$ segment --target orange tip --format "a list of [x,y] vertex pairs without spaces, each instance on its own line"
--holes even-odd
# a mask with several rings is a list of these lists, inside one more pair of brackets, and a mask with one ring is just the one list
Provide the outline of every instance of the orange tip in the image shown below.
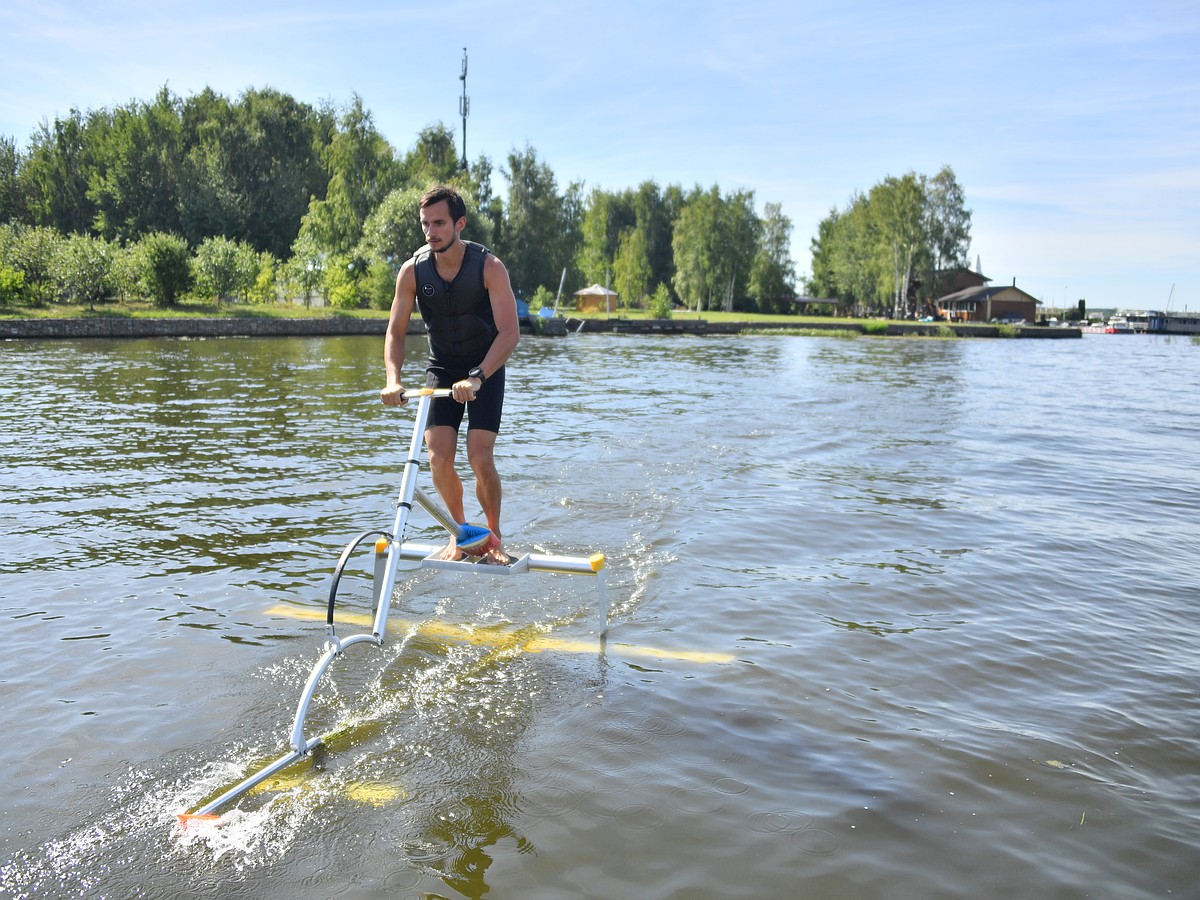
[[220,821],[220,816],[215,814],[200,814],[185,813],[176,815],[182,829],[186,831],[189,825],[193,823],[208,823],[215,824]]

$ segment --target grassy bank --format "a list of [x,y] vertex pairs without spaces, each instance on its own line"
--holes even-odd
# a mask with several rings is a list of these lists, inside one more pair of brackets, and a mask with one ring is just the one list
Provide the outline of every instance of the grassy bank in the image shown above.
[[149,303],[133,302],[98,306],[91,308],[85,305],[57,304],[34,307],[0,307],[0,317],[11,318],[51,319],[102,318],[133,319],[206,318],[269,318],[292,319],[331,318],[388,318],[387,310],[347,310],[286,304],[271,305],[225,304],[185,301],[170,307],[158,307]]
[[[791,314],[766,314],[743,312],[707,311],[701,312],[676,310],[671,317],[671,321],[704,321],[716,323],[727,322],[774,323],[802,325],[806,323],[827,322],[844,324],[863,321],[843,318],[802,316]],[[602,320],[609,319],[646,320],[655,318],[645,310],[635,309],[618,309],[609,314],[602,312],[580,312],[573,310],[560,310],[560,315],[577,318]]]
[[[36,307],[0,307],[0,319],[206,319],[221,318],[244,319],[334,319],[341,318],[386,320],[388,310],[372,309],[343,310],[324,306],[307,306],[292,304],[254,305],[242,303],[222,303],[185,301],[170,307],[160,307],[137,301],[90,307],[85,305],[55,304]],[[756,325],[764,326],[770,333],[833,336],[885,334],[890,323],[886,320],[716,311],[692,312],[676,311],[670,320],[675,322],[700,321],[716,324],[735,323],[744,326],[743,333],[754,333]],[[620,309],[611,313],[560,309],[560,316],[601,322],[610,320],[647,321],[655,318],[644,310]],[[955,337],[955,331],[943,323],[931,337]]]
[[[346,310],[320,306],[309,307],[292,304],[257,305],[185,301],[170,307],[160,307],[144,302],[131,302],[90,307],[85,305],[57,304],[34,307],[0,307],[0,317],[62,319],[87,318],[300,318],[311,319],[343,317],[373,319],[387,319],[388,310],[370,309]],[[675,312],[673,320],[688,321],[793,324],[799,327],[816,322],[828,322],[849,325],[859,324],[862,320],[716,311],[699,312]],[[560,316],[581,319],[605,320],[610,319],[645,320],[654,318],[644,310],[621,309],[609,314],[602,312],[582,312],[560,308]]]

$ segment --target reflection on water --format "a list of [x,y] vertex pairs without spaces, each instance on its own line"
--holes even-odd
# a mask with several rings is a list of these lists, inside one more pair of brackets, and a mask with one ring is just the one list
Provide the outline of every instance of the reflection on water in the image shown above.
[[[10,790],[0,835],[0,892],[7,896],[775,897],[1089,896],[1102,886],[1121,897],[1187,896],[1200,869],[1193,785],[1200,730],[1192,673],[1200,651],[1193,596],[1200,483],[1192,464],[1200,370],[1194,345],[1158,340],[1011,341],[591,336],[523,341],[513,365],[499,460],[505,480],[505,542],[531,552],[607,553],[612,636],[598,652],[594,585],[548,575],[478,580],[417,569],[401,575],[388,645],[350,648],[316,693],[309,732],[338,731],[329,746],[238,803],[216,830],[176,833],[173,817],[282,753],[295,704],[323,640],[324,623],[289,614],[322,609],[335,557],[354,534],[389,525],[412,420],[377,403],[381,341],[369,338],[0,344],[0,505],[3,722],[12,739],[0,751]],[[371,605],[365,571],[348,573],[339,634],[353,633]],[[413,536],[436,541],[437,526],[416,516]]]

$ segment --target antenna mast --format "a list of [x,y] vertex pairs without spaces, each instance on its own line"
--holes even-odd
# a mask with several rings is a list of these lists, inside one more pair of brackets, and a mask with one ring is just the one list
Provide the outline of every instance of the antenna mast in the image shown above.
[[463,48],[462,68],[460,78],[463,84],[462,95],[460,99],[460,114],[462,118],[462,140],[463,144],[461,164],[461,169],[466,172],[468,165],[466,147],[466,123],[469,112],[469,98],[466,92],[466,83],[468,64],[466,47]]

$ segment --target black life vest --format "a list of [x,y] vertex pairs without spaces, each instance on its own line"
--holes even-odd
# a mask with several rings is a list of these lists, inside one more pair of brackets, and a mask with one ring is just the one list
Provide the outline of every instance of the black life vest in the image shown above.
[[488,292],[484,285],[484,263],[490,251],[481,244],[463,240],[465,252],[461,266],[453,281],[447,282],[438,274],[432,250],[426,245],[413,254],[416,283],[416,303],[426,328],[429,344],[430,365],[470,368],[480,364],[498,333]]

